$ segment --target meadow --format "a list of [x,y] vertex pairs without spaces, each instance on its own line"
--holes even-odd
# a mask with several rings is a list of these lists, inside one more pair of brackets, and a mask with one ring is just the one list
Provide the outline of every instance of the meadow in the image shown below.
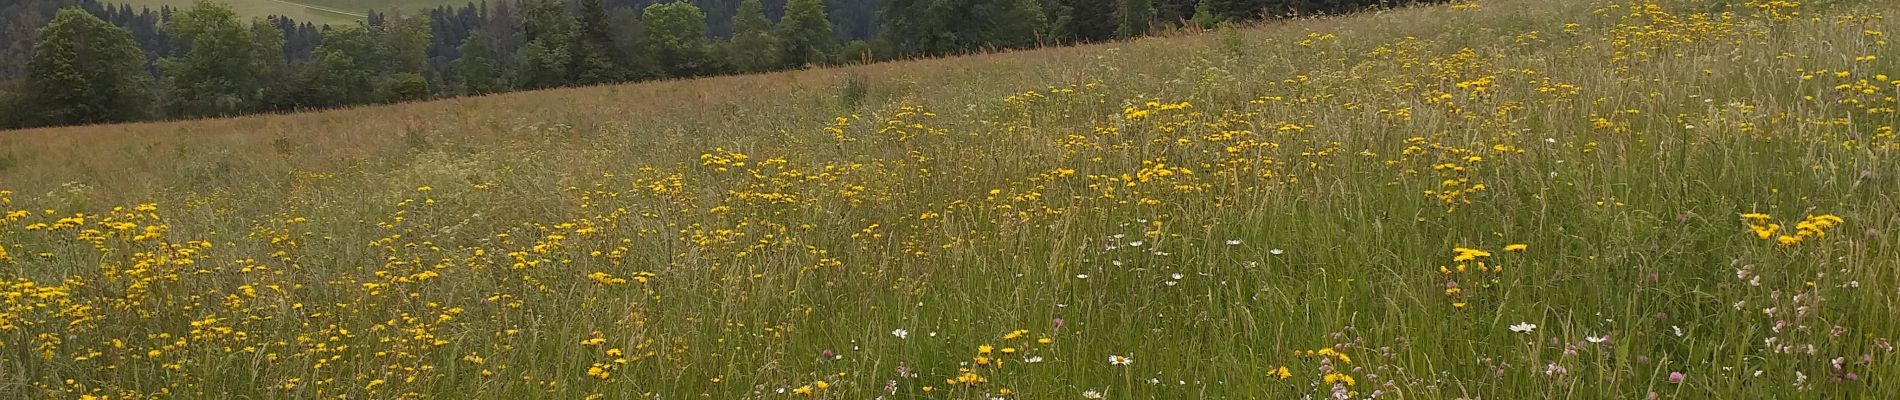
[[1900,327],[1900,139],[1895,132],[1900,56],[1888,42],[1900,4],[1872,1],[1484,0],[1193,32],[1108,44],[755,75],[530,92],[290,115],[0,132],[0,398],[105,399],[455,398],[1204,399],[1509,399],[1892,398],[1900,395],[1893,341]]

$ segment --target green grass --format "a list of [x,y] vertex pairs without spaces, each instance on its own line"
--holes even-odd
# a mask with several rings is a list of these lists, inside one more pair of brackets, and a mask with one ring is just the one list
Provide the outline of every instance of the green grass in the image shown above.
[[[1896,69],[1891,2],[1839,2],[1757,10],[1714,2],[1607,3],[1500,0],[1268,24],[1251,28],[1078,47],[769,74],[535,92],[280,116],[36,130],[0,133],[0,250],[0,397],[314,398],[782,398],[805,396],[841,399],[1081,398],[1090,390],[1114,399],[1364,397],[1393,398],[1894,398],[1900,246],[1900,141],[1892,133]],[[1764,241],[1752,232],[1746,213],[1768,213],[1780,228]],[[1490,252],[1458,261],[1458,247]]]

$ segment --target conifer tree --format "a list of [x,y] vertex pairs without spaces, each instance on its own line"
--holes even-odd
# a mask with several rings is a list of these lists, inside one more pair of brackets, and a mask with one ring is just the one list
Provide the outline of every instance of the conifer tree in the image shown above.
[[614,35],[607,10],[602,0],[583,0],[578,21],[578,32],[572,54],[573,59],[570,63],[574,83],[582,84],[596,84],[622,81],[625,77],[625,58],[620,55],[614,39]]

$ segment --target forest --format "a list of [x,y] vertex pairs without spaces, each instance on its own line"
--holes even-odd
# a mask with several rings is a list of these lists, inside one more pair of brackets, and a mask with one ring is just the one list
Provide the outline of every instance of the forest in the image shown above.
[[279,16],[246,19],[220,3],[201,1],[188,8],[140,8],[91,0],[16,0],[0,6],[0,111],[0,129],[216,117],[390,103],[514,91],[746,73],[1124,39],[1168,30],[1205,28],[1260,19],[1326,15],[1414,2],[1370,0],[702,0],[669,2],[648,0],[503,0],[421,10],[367,10],[367,18],[351,26],[316,25]]

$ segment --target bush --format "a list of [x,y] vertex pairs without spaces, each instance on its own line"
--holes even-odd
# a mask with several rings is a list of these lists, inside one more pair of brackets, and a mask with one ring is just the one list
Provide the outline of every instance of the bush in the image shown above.
[[427,80],[419,74],[411,73],[400,73],[392,75],[381,82],[378,88],[379,98],[388,103],[422,100],[429,98],[431,93]]
[[837,55],[837,63],[842,65],[863,64],[873,63],[877,60],[875,49],[870,43],[862,40],[853,40],[844,45]]

